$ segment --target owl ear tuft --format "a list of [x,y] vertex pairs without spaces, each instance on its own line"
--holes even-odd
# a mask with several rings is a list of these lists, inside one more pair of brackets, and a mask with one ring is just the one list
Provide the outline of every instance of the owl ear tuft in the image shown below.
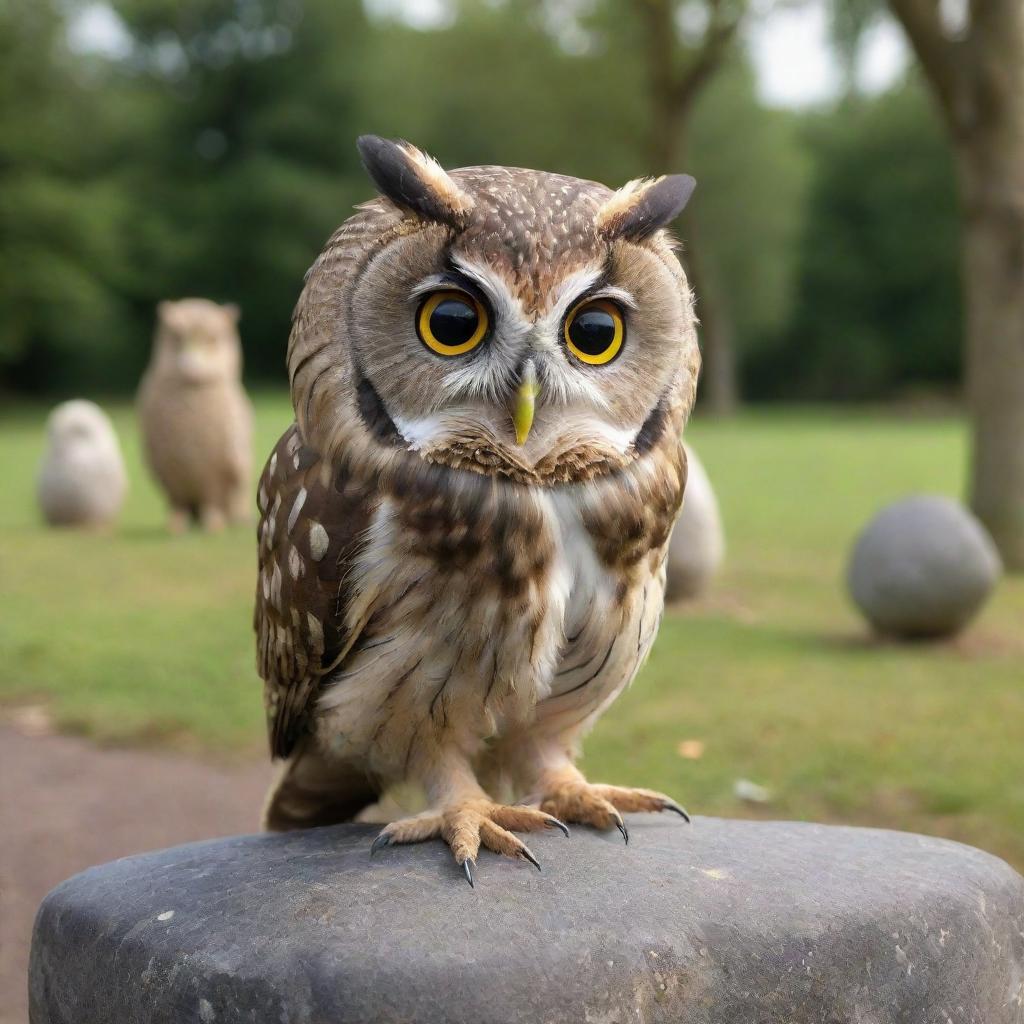
[[671,175],[653,179],[639,179],[631,181],[614,193],[598,211],[597,230],[608,239],[623,238],[634,241],[641,241],[672,222],[685,207],[697,183],[691,175]]
[[364,166],[380,192],[403,210],[423,219],[447,225],[458,230],[464,227],[473,208],[473,201],[452,179],[437,161],[407,142],[387,140],[374,135],[363,135],[356,142]]

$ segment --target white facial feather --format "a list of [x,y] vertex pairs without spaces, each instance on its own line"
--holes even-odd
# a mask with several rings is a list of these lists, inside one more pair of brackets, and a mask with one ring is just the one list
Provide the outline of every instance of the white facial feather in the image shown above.
[[[432,410],[426,417],[392,414],[396,427],[413,450],[427,449],[467,422],[479,421],[480,410],[471,408],[473,403],[489,403],[501,411],[515,387],[524,359],[533,358],[546,405],[560,408],[559,416],[567,421],[577,420],[580,431],[624,454],[633,443],[637,428],[621,426],[604,417],[610,405],[600,381],[615,368],[604,368],[600,377],[568,359],[561,334],[564,318],[583,299],[609,298],[627,309],[636,309],[636,300],[628,290],[614,286],[596,287],[605,269],[596,263],[567,275],[554,292],[547,310],[533,317],[527,314],[509,282],[487,264],[456,255],[456,268],[482,290],[495,320],[486,349],[471,361],[453,360],[431,402]],[[433,274],[417,283],[410,292],[414,300],[449,284],[444,274]],[[383,372],[406,373],[407,368],[403,354],[398,350],[391,359],[378,362]]]
[[[580,405],[602,410],[608,407],[607,398],[596,381],[568,363],[562,350],[561,325],[565,315],[600,277],[602,270],[596,265],[569,274],[555,292],[549,310],[535,319],[530,317],[508,283],[487,265],[458,256],[455,262],[459,270],[480,286],[490,303],[497,322],[490,345],[490,358],[456,367],[446,376],[444,402],[439,395],[438,409],[447,401],[463,397],[483,397],[491,400],[507,392],[514,383],[521,363],[527,357],[534,357],[541,387],[548,400],[564,406]],[[606,289],[608,297],[623,297],[633,301],[622,289]]]
[[515,333],[526,333],[532,325],[530,318],[526,316],[519,301],[509,283],[485,263],[474,261],[460,255],[454,255],[453,260],[456,267],[467,277],[479,285],[489,300],[497,320],[508,327]]

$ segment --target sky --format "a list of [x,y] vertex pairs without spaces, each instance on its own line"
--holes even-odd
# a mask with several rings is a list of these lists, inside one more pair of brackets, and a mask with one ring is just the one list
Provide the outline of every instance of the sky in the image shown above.
[[[806,0],[800,4],[776,9],[771,16],[755,20],[747,31],[747,42],[756,73],[761,100],[772,106],[799,108],[826,102],[835,96],[840,86],[840,66],[828,42],[828,18],[824,0]],[[870,93],[884,90],[902,73],[909,57],[898,26],[887,18],[874,25],[865,38],[855,72],[859,86]],[[128,47],[127,35],[115,13],[106,3],[86,3],[73,20],[68,34],[73,48],[122,56]],[[411,23],[426,28],[443,23],[449,18],[446,0],[368,0],[370,7],[381,13],[399,13]]]
[[[748,45],[757,76],[761,99],[772,106],[801,107],[823,102],[834,97],[841,85],[840,65],[829,44],[828,14],[824,2],[811,0],[804,4],[775,10],[770,17],[757,21],[748,32]],[[858,87],[872,94],[886,89],[903,73],[908,60],[908,52],[898,25],[887,17],[871,27],[864,37],[855,72]]]

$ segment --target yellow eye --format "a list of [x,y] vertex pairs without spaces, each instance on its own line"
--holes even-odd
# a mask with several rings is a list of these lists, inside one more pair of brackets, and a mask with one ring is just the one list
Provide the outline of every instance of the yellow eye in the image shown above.
[[563,330],[566,343],[569,349],[576,358],[589,365],[600,365],[609,363],[618,355],[624,342],[625,328],[622,313],[613,302],[603,299],[583,301],[571,311],[565,320]]
[[458,356],[469,352],[476,348],[485,336],[488,326],[488,316],[482,304],[468,294],[454,290],[443,290],[431,294],[423,301],[417,314],[416,325],[419,338],[432,351],[443,356]]

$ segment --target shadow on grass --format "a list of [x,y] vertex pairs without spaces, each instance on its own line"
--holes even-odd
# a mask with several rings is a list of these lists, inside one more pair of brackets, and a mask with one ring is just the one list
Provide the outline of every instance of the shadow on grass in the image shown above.
[[856,633],[845,632],[823,633],[791,631],[793,635],[801,637],[804,644],[815,649],[850,655],[893,653],[942,655],[965,660],[1020,657],[1024,652],[1024,639],[989,629],[971,628],[952,637],[913,637],[904,639],[870,632]]
[[[758,619],[742,619],[731,616],[725,619],[704,619],[700,627],[705,633],[717,631],[725,638],[729,634],[734,645],[737,632],[750,637],[749,651],[763,654],[772,651],[796,654],[823,654],[847,661],[861,661],[881,656],[931,659],[944,658],[961,661],[999,660],[1018,659],[1024,656],[1024,635],[983,625],[970,626],[960,634],[950,637],[923,637],[904,639],[873,632],[868,628],[817,629],[790,624],[780,624]],[[692,607],[682,610],[677,606],[670,610],[677,622],[700,617],[709,610]]]

